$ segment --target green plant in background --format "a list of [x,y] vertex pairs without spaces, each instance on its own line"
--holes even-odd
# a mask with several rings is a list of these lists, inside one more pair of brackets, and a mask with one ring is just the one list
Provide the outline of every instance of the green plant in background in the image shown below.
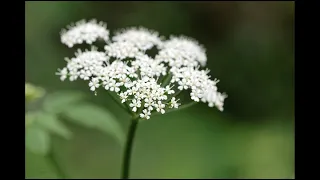
[[36,87],[29,83],[25,83],[25,98],[26,102],[31,102],[40,98],[43,96],[44,96],[45,91],[43,91],[45,90],[39,87]]
[[[219,93],[216,85],[219,81],[216,79],[212,80],[209,74],[210,70],[204,69],[207,59],[205,49],[195,40],[191,38],[183,36],[172,37],[167,40],[156,32],[145,28],[131,28],[120,30],[110,39],[106,23],[93,20],[87,22],[83,20],[61,31],[61,42],[71,48],[76,45],[84,43],[91,44],[99,39],[103,40],[106,44],[104,47],[105,51],[99,51],[97,47],[92,46],[90,50],[81,51],[79,48],[72,59],[66,58],[67,66],[62,69],[59,69],[57,73],[62,81],[66,79],[73,81],[80,79],[87,81],[91,91],[97,95],[98,88],[102,86],[111,96],[115,102],[131,115],[132,119],[126,141],[123,160],[123,164],[121,177],[125,179],[129,178],[129,172],[132,147],[136,129],[140,120],[146,120],[157,114],[163,114],[188,107],[198,102],[208,103],[209,107],[215,107],[223,112],[224,99],[228,96],[224,93]],[[192,103],[180,96],[183,91],[189,92]],[[73,115],[79,117],[83,117],[80,111],[75,111]],[[83,109],[89,109],[92,107],[84,106]],[[88,115],[91,120],[95,118]],[[90,124],[90,120],[85,122]]]
[[121,144],[124,142],[124,134],[120,126],[112,114],[105,110],[90,103],[81,101],[85,97],[82,93],[71,91],[53,93],[45,95],[44,89],[32,85],[26,82],[25,98],[26,98],[27,107],[29,107],[42,100],[42,101],[35,110],[28,110],[26,113],[25,123],[26,133],[26,147],[30,152],[41,155],[46,156],[50,162],[54,167],[56,172],[60,178],[66,178],[66,175],[60,167],[56,159],[52,150],[52,145],[51,135],[57,135],[67,140],[71,139],[73,136],[72,132],[62,123],[61,118],[66,119],[86,127],[98,129],[111,135]]

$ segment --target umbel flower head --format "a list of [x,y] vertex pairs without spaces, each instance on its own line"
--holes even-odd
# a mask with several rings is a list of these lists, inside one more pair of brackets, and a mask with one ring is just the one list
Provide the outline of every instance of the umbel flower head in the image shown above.
[[[120,100],[131,112],[131,113],[144,119],[149,119],[152,113],[157,112],[163,114],[170,109],[179,107],[182,103],[178,96],[183,91],[189,92],[191,101],[207,103],[209,107],[215,107],[221,111],[223,111],[224,100],[228,95],[218,92],[217,84],[219,80],[210,78],[209,69],[202,69],[206,64],[207,59],[205,49],[195,40],[191,38],[183,36],[173,36],[166,40],[155,31],[144,28],[130,28],[121,30],[115,33],[113,37],[109,39],[109,31],[105,23],[99,22],[92,20],[87,22],[83,20],[61,32],[61,42],[69,47],[83,43],[91,44],[99,39],[104,40],[105,44],[103,51],[93,46],[89,50],[77,50],[74,57],[70,58],[66,58],[67,63],[66,67],[59,69],[57,73],[62,81],[66,79],[73,81],[79,79],[87,81],[90,90],[96,93],[98,87],[117,94]],[[149,56],[147,51],[155,47],[158,51],[154,57]]]

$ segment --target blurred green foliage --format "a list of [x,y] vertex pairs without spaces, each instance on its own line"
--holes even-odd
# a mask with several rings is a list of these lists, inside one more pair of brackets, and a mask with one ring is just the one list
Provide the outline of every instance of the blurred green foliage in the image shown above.
[[37,99],[42,97],[44,94],[45,93],[43,89],[39,87],[36,87],[32,85],[29,83],[25,83],[25,101],[27,102],[31,102]]
[[[50,155],[52,155],[52,135],[57,135],[64,138],[66,140],[70,140],[73,136],[72,132],[61,121],[61,119],[68,119],[87,128],[91,128],[100,130],[114,137],[121,146],[124,142],[124,133],[119,124],[110,112],[95,105],[91,105],[90,103],[81,101],[83,98],[83,94],[76,91],[61,91],[44,96],[44,89],[33,85],[29,83],[26,83],[26,92],[25,90],[26,104],[27,109],[35,105],[37,110],[28,109],[25,116],[25,126],[26,130],[25,139],[27,155],[30,156],[38,155],[48,159],[48,163],[52,165],[53,163],[49,161],[50,159],[55,157]],[[32,162],[31,160],[27,160],[27,162]]]
[[[72,57],[74,52],[60,43],[59,31],[67,25],[78,20],[95,18],[108,23],[108,28],[112,31],[129,26],[142,26],[159,31],[164,36],[183,34],[193,37],[207,48],[208,66],[213,77],[220,79],[219,86],[222,92],[227,92],[228,96],[225,103],[225,111],[221,113],[213,108],[209,108],[204,104],[199,104],[188,109],[156,117],[139,125],[132,157],[132,178],[291,178],[294,173],[294,15],[294,2],[26,2],[26,81],[36,84],[44,88],[49,94],[67,90],[82,92],[90,105],[102,107],[104,111],[112,112],[112,117],[120,123],[119,130],[128,125],[129,117],[120,107],[116,106],[108,95],[102,91],[96,97],[91,93],[86,83],[80,81],[72,82],[61,82],[55,74],[57,70],[65,65],[64,57]],[[74,136],[69,141],[52,135],[52,150],[68,176],[74,178],[119,178],[122,148],[113,137],[117,137],[121,139],[121,135],[110,136],[93,128],[87,128],[73,121],[62,121]],[[26,151],[26,178],[56,177],[54,170],[44,157]],[[72,116],[91,117],[91,121],[102,122],[103,117],[109,117],[98,109],[87,107],[79,102],[70,106]],[[70,94],[60,98],[67,103],[70,97],[79,95]],[[98,127],[111,128],[114,124],[106,124]],[[37,108],[51,109],[46,104]],[[88,112],[77,109],[85,106]],[[84,123],[89,122],[75,118]],[[32,134],[42,133],[38,131]]]

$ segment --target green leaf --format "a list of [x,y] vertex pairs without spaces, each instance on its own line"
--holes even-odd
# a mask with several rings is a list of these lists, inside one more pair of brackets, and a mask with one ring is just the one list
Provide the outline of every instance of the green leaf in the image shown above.
[[72,133],[69,130],[56,116],[56,115],[43,112],[39,112],[39,113],[37,116],[37,120],[36,122],[42,127],[51,132],[61,136],[67,139],[69,139],[72,137]]
[[125,135],[120,125],[114,116],[108,111],[92,104],[81,104],[70,107],[66,110],[65,115],[67,116],[73,121],[80,124],[90,128],[95,128],[111,135],[117,139],[122,145],[123,141],[124,143]]
[[38,154],[46,155],[49,151],[50,147],[50,136],[48,132],[41,128],[36,126],[32,126],[26,129],[26,147],[32,152]]
[[66,108],[82,99],[84,97],[83,93],[74,91],[65,91],[63,92],[58,92],[51,94],[47,96],[44,102],[44,107],[45,111],[55,113],[59,113],[63,112]]
[[47,157],[42,155],[33,153],[28,149],[26,149],[25,154],[25,179],[55,179],[59,178],[56,174],[50,163],[48,163]]

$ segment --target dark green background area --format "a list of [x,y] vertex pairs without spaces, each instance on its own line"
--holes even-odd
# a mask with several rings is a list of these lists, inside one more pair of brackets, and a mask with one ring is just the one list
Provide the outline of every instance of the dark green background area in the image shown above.
[[[55,72],[66,65],[63,57],[72,57],[76,48],[70,49],[60,42],[60,30],[70,23],[83,19],[96,19],[106,22],[111,33],[118,29],[130,26],[143,26],[157,31],[167,37],[181,34],[195,38],[206,47],[208,59],[207,67],[211,70],[212,77],[220,79],[217,87],[228,94],[225,104],[225,111],[221,112],[204,104],[199,104],[183,111],[156,117],[141,124],[138,128],[132,160],[132,178],[292,178],[294,173],[294,2],[26,2],[26,81],[45,88],[49,93],[64,90],[76,90],[86,93],[88,100],[111,111],[118,119],[125,130],[129,125],[129,117],[118,107],[113,102],[107,94],[100,90],[98,96],[94,96],[84,81],[61,82]],[[69,141],[54,137],[54,150],[60,163],[68,176],[74,178],[119,178],[122,149],[111,137],[92,129],[88,129],[72,124],[68,124],[77,136]],[[27,152],[26,177],[54,177],[54,171],[43,157]]]

